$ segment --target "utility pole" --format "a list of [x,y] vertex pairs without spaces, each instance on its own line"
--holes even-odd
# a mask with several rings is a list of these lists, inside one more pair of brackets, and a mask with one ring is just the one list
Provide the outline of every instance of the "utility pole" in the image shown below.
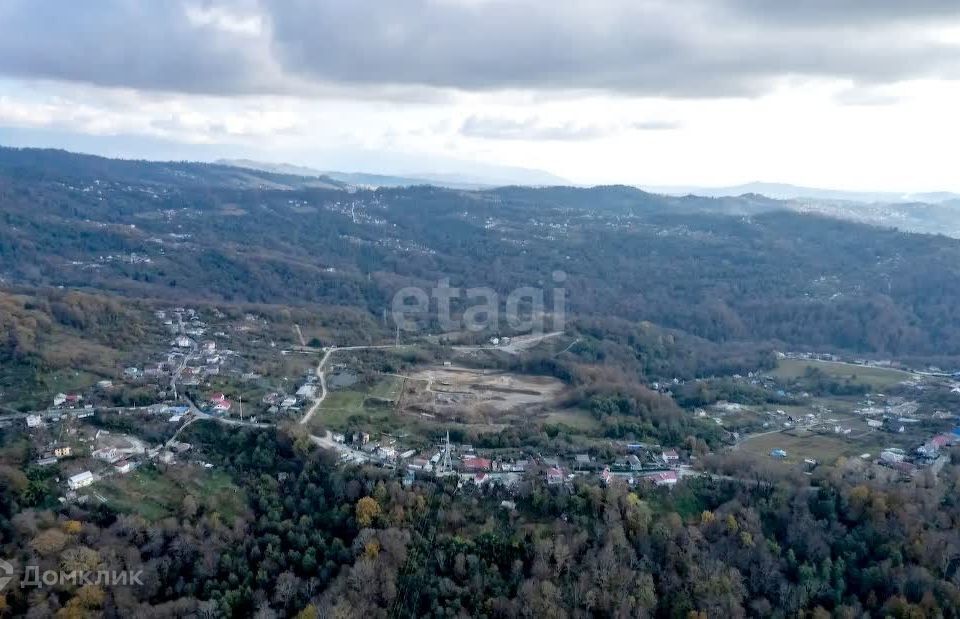
[[242,398],[242,392],[238,397],[239,404],[240,420],[243,421],[243,417]]

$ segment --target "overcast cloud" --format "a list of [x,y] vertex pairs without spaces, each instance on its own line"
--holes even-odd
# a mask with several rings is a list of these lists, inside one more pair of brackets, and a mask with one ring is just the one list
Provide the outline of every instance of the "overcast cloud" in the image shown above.
[[884,83],[921,77],[955,77],[960,63],[960,41],[937,36],[945,24],[958,25],[960,3],[953,0],[767,2],[759,0],[595,0],[590,2],[522,0],[346,0],[265,2],[138,2],[106,0],[96,2],[8,0],[0,4],[0,71],[11,76],[73,80],[101,85],[208,94],[313,94],[335,87],[376,88],[400,85],[469,90],[514,89],[563,90],[589,89],[631,94],[700,97],[761,94],[783,77],[832,77],[868,83]]
[[459,0],[96,0],[1,0],[0,5],[0,130],[9,143],[75,144],[111,155],[150,157],[192,152],[385,173],[453,171],[497,165],[542,169],[578,182],[620,182],[656,185],[730,185],[757,180],[869,190],[960,190],[951,145],[960,141],[960,0]]

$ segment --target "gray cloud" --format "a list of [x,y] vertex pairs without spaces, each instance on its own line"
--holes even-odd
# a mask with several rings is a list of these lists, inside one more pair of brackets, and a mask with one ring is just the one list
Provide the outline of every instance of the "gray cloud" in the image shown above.
[[884,84],[917,77],[957,78],[960,48],[925,36],[931,26],[960,24],[960,4],[953,0],[812,0],[808,2],[769,2],[762,0],[596,0],[590,3],[562,0],[343,0],[270,2],[249,0],[220,5],[214,0],[181,3],[104,0],[97,2],[6,0],[0,4],[0,73],[11,76],[63,80],[164,91],[218,94],[285,93],[309,95],[324,92],[374,93],[391,98],[391,93],[448,88],[478,91],[498,89],[597,90],[629,94],[692,97],[749,96],[764,93],[782,77],[836,77],[862,84]]

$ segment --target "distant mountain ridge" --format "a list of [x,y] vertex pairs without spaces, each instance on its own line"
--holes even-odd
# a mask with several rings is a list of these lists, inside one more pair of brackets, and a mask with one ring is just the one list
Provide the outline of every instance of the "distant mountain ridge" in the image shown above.
[[485,172],[479,171],[473,174],[449,173],[382,174],[363,172],[346,172],[331,170],[323,170],[294,164],[265,162],[247,159],[220,159],[215,162],[218,164],[282,174],[323,177],[362,188],[391,187],[402,187],[428,185],[457,189],[483,189],[509,185],[546,186],[571,185],[570,181],[543,171],[517,168],[494,168]]
[[805,187],[782,183],[752,182],[739,185],[722,187],[674,186],[641,186],[644,190],[669,195],[696,195],[708,197],[734,197],[746,194],[759,194],[771,198],[783,200],[813,199],[820,200],[837,200],[866,203],[910,203],[919,202],[934,204],[952,201],[960,201],[960,194],[944,192],[895,193],[891,192],[863,192]]

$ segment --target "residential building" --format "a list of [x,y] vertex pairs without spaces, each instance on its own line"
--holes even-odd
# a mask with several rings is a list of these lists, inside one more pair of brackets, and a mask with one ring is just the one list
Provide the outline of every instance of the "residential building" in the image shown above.
[[652,482],[657,486],[673,486],[678,482],[679,478],[678,473],[672,470],[670,471],[661,471],[645,475],[644,478]]
[[91,485],[95,479],[91,471],[85,471],[73,476],[68,479],[68,487],[72,490],[74,490]]
[[463,469],[470,472],[487,471],[491,470],[492,464],[490,459],[479,457],[465,459],[463,462]]

